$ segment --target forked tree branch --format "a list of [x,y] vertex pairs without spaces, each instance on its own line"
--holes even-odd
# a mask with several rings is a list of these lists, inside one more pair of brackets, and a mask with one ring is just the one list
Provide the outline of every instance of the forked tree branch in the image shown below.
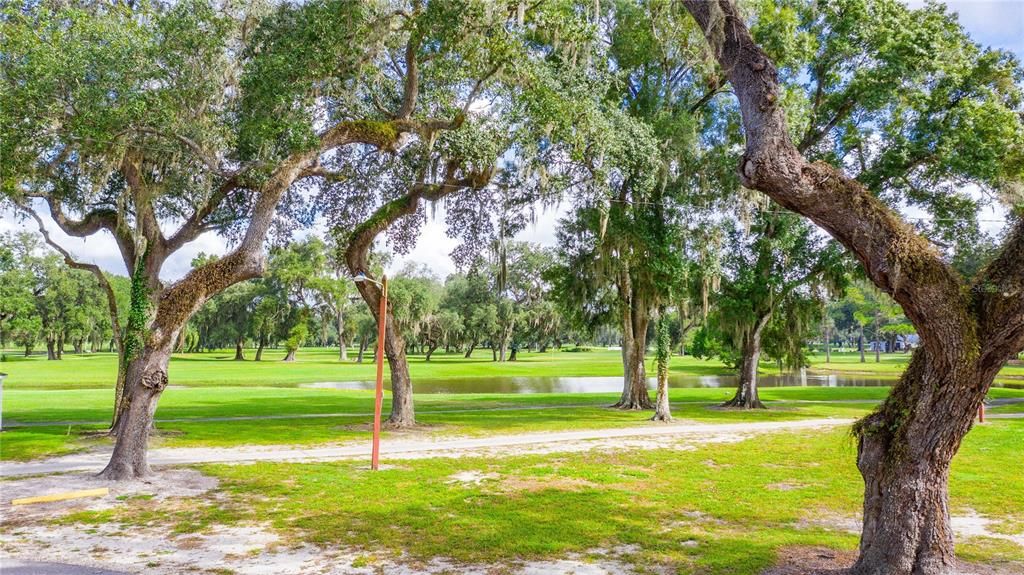
[[706,35],[720,66],[728,75],[740,104],[747,144],[740,168],[740,176],[745,186],[762,191],[782,206],[807,217],[831,234],[858,258],[872,282],[902,305],[907,316],[915,325],[925,347],[935,352],[934,357],[953,357],[942,349],[949,347],[963,348],[971,345],[973,322],[967,321],[969,298],[962,282],[934,248],[895,212],[858,183],[845,177],[839,170],[823,162],[809,163],[794,145],[789,136],[784,112],[780,104],[779,83],[775,67],[755,41],[731,0],[684,0],[684,4]]
[[1002,365],[1004,361],[1024,349],[1024,218],[1016,223],[995,259],[979,273],[972,286],[979,307],[983,353],[990,357],[983,357],[983,365]]

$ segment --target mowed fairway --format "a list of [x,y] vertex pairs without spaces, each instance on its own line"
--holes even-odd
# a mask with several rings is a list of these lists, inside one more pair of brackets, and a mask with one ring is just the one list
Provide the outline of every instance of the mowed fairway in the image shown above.
[[[372,391],[296,388],[309,382],[367,380],[375,376],[369,356],[363,364],[338,361],[336,349],[302,349],[296,362],[282,363],[280,351],[268,350],[262,362],[232,360],[232,352],[177,355],[171,362],[171,386],[160,400],[154,446],[177,447],[290,444],[312,445],[364,438],[372,409]],[[112,354],[68,355],[61,361],[9,356],[2,368],[10,374],[5,386],[4,419],[9,428],[0,443],[0,459],[25,460],[109,445],[110,440],[99,433],[110,419],[115,358]],[[474,435],[490,433],[631,426],[646,420],[646,414],[605,409],[617,399],[614,393],[456,394],[417,394],[417,419],[426,426],[424,433]],[[671,389],[675,417],[703,421],[753,421],[826,417],[858,417],[889,392],[885,387],[790,387],[762,389],[762,398],[775,404],[770,411],[744,412],[709,409],[731,396],[731,389],[699,388]],[[502,376],[541,377],[564,376],[620,376],[620,353],[612,349],[577,352],[521,353],[519,362],[492,363],[489,350],[479,350],[470,360],[459,354],[438,354],[428,363],[420,355],[411,356],[412,378],[460,379],[472,390],[473,381]],[[861,372],[896,377],[907,361],[904,354],[883,355],[883,363],[860,363],[858,354],[833,354],[833,362],[814,364],[814,371]],[[731,373],[721,362],[676,356],[672,362],[673,374],[715,375]],[[1024,397],[1024,390],[995,388],[990,397]],[[1005,371],[1012,377],[1021,367],[1009,367]],[[769,364],[762,365],[763,372],[774,372]],[[384,409],[389,409],[387,393]]]
[[[79,547],[118,548],[121,531],[162,550],[156,558],[127,551],[106,557],[116,566],[145,563],[169,573],[192,565],[189,556],[174,550],[193,544],[196,534],[216,540],[218,533],[245,533],[260,540],[272,538],[312,556],[302,569],[315,570],[338,564],[390,572],[442,557],[453,570],[526,563],[554,573],[591,563],[622,570],[645,568],[687,573],[756,574],[793,551],[848,557],[856,545],[862,483],[854,465],[856,445],[845,426],[817,431],[783,431],[705,440],[699,437],[619,447],[539,454],[507,449],[498,456],[386,461],[382,473],[369,474],[365,462],[214,464],[197,468],[221,482],[219,487],[187,500],[126,496],[113,508],[63,516],[59,536]],[[368,441],[372,391],[301,388],[301,383],[371,380],[374,364],[340,363],[334,350],[303,349],[294,363],[284,363],[273,349],[263,362],[235,362],[229,352],[177,355],[171,363],[171,384],[159,403],[153,447],[318,446]],[[10,427],[0,437],[1,458],[9,463],[85,450],[109,449],[110,440],[101,433],[111,414],[114,356],[99,353],[50,362],[38,357],[5,361],[4,421]],[[420,393],[415,397],[419,430],[384,436],[435,439],[662,425],[647,421],[650,413],[608,409],[616,393]],[[954,464],[951,489],[953,516],[984,519],[984,529],[959,536],[957,549],[963,559],[1014,569],[1024,564],[1024,547],[1013,542],[1024,522],[1024,494],[994,487],[1023,474],[1024,420],[995,420],[972,430]],[[887,387],[764,387],[761,392],[769,410],[737,411],[716,409],[732,389],[695,387],[670,390],[675,419],[700,423],[732,423],[860,417],[887,395]],[[622,370],[618,351],[523,353],[517,363],[491,363],[488,349],[471,359],[440,354],[428,363],[420,356],[411,357],[412,379],[462,379],[464,388],[493,377],[618,376]],[[815,362],[810,371],[897,378],[908,357],[898,353],[860,364],[858,354],[834,354],[832,363]],[[277,552],[269,548],[244,556],[210,554],[208,569],[238,568],[250,561],[277,562]],[[720,362],[674,357],[673,374],[726,375],[731,372]],[[1023,389],[994,388],[989,397],[1024,401]],[[17,549],[28,553],[47,538],[20,538]],[[1004,381],[1017,382],[1022,369],[1014,365],[1003,371]],[[1024,402],[993,408],[992,413],[1015,413]],[[69,549],[56,558],[77,563],[85,559]],[[329,558],[319,549],[345,550]],[[773,366],[762,364],[762,373],[775,373]]]

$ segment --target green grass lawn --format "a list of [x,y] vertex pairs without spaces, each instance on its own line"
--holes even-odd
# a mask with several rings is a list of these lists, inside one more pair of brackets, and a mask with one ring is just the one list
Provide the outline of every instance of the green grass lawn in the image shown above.
[[[372,392],[281,388],[188,388],[166,390],[157,413],[157,419],[281,416],[308,414],[353,414],[345,416],[238,421],[161,422],[153,444],[172,447],[209,446],[223,447],[246,444],[315,444],[366,438],[365,425],[372,410]],[[523,395],[467,394],[463,395],[424,395],[417,397],[417,419],[432,433],[465,435],[646,425],[650,412],[623,412],[605,408],[616,400],[615,394],[535,394]],[[71,452],[108,443],[110,439],[93,436],[110,417],[111,393],[104,390],[16,390],[6,393],[4,412],[8,422],[92,421],[98,424],[8,428],[0,437],[0,460],[22,460]],[[831,416],[856,417],[870,408],[872,404],[838,404],[808,403],[780,404],[773,410],[742,413],[709,409],[710,405],[727,399],[731,392],[724,389],[678,389],[671,392],[676,417],[701,421],[773,420]],[[765,400],[817,400],[826,394],[819,388],[766,388]],[[878,399],[885,388],[841,388],[836,395],[848,398]]]
[[[296,388],[295,384],[314,381],[338,381],[373,378],[372,364],[338,363],[334,350],[303,350],[296,363],[279,362],[280,354],[271,350],[265,362],[234,362],[227,353],[177,355],[171,365],[172,385],[161,397],[157,419],[345,414],[335,417],[246,421],[160,423],[156,443],[171,446],[227,446],[243,444],[316,444],[365,437],[362,425],[373,408],[371,391]],[[61,361],[9,358],[1,367],[9,373],[3,407],[7,423],[55,423],[51,426],[9,429],[0,436],[0,460],[19,460],[66,453],[102,444],[108,439],[92,437],[111,417],[112,391],[105,379],[114,370],[114,357],[109,354],[67,356]],[[648,415],[603,409],[615,401],[615,394],[420,394],[416,396],[418,419],[440,433],[474,434],[643,424]],[[458,355],[440,355],[429,363],[415,355],[410,363],[414,381],[418,378],[460,378],[464,380],[514,374],[525,376],[614,376],[622,373],[619,352],[606,350],[524,355],[515,363],[491,363],[487,350],[480,351],[481,358],[467,360]],[[682,388],[671,391],[677,417],[705,421],[835,416],[856,418],[872,405],[791,404],[763,412],[737,414],[707,409],[707,405],[726,400],[732,393],[730,389]],[[889,390],[883,387],[815,387],[765,388],[761,396],[768,401],[882,400]],[[719,362],[676,357],[672,363],[675,373],[702,375],[729,373]],[[860,365],[856,354],[834,355],[831,366],[852,371]],[[1024,397],[1024,389],[992,389],[992,397]],[[883,364],[894,370],[906,357],[895,353]],[[459,413],[441,413],[453,410],[476,410]],[[509,410],[515,407],[544,409]]]
[[[366,438],[365,425],[372,410],[372,392],[293,388],[218,388],[200,387],[165,390],[157,412],[157,420],[223,417],[285,417],[280,419],[240,421],[178,421],[158,423],[154,444],[172,447],[205,446],[223,447],[246,444],[295,444],[308,445]],[[431,433],[464,435],[645,425],[650,412],[626,412],[604,408],[615,401],[616,394],[422,394],[416,397],[417,418]],[[55,423],[51,426],[11,428],[0,434],[0,460],[21,460],[70,452],[109,443],[108,438],[91,436],[111,417],[111,391],[87,390],[9,390],[5,395],[4,415],[9,423]],[[886,387],[784,387],[763,389],[761,395],[773,408],[748,412],[725,411],[709,408],[731,396],[730,389],[686,388],[669,390],[676,418],[710,422],[759,421],[821,417],[860,417],[887,394]],[[993,388],[992,397],[1024,397],[1024,390]],[[347,414],[351,415],[310,418],[287,418],[305,414]],[[57,425],[61,421],[84,421],[96,424]],[[825,403],[839,400],[864,400],[868,403]],[[384,410],[390,409],[386,394]]]
[[[703,445],[692,451],[658,449],[522,456],[505,459],[480,458],[403,461],[373,474],[362,463],[211,465],[202,469],[222,479],[219,493],[182,502],[139,501],[113,510],[79,513],[70,520],[87,523],[147,524],[172,534],[201,532],[219,525],[267,524],[288,539],[365,552],[369,566],[380,556],[412,562],[445,556],[460,562],[503,564],[518,559],[558,559],[569,553],[586,554],[628,545],[625,559],[646,570],[717,574],[754,574],[771,565],[784,547],[806,545],[853,551],[858,536],[843,529],[856,523],[864,489],[854,464],[855,446],[846,430],[819,433],[783,433],[761,436],[735,444]],[[995,530],[1017,532],[1024,519],[1024,491],[1004,487],[1008,478],[1024,476],[1020,447],[1024,439],[1024,421],[1001,421],[973,428],[955,460],[950,482],[952,513],[976,512],[996,521]],[[971,560],[1024,566],[1024,548],[998,540],[978,537],[958,540],[958,553]],[[469,471],[490,474],[478,484],[453,481],[452,474]]]
[[[297,361],[290,363],[280,361],[284,354],[282,350],[266,350],[263,361],[233,362],[233,351],[175,355],[168,370],[172,385],[201,386],[292,386],[296,384],[323,381],[371,380],[375,378],[375,365],[369,355],[362,365],[353,361],[339,362],[336,349],[302,349],[298,354]],[[410,374],[415,378],[480,378],[514,376],[613,376],[622,374],[621,356],[618,351],[520,353],[518,362],[492,362],[490,350],[477,350],[472,358],[466,359],[460,354],[435,353],[428,363],[422,355],[410,355]],[[5,385],[8,389],[89,388],[109,388],[116,370],[116,358],[112,353],[78,356],[67,354],[62,361],[48,361],[40,356],[25,358],[10,355],[0,367],[10,375]],[[719,362],[688,358],[676,358],[674,367],[678,372],[699,375],[714,375],[731,373]]]
[[[295,363],[282,363],[283,351],[267,350],[264,361],[233,362],[233,351],[175,355],[170,366],[171,385],[179,386],[292,386],[302,383],[326,381],[366,381],[375,378],[375,367],[369,356],[364,363],[339,362],[336,350],[311,348],[301,350]],[[584,352],[551,351],[546,353],[521,352],[518,362],[491,362],[490,350],[477,350],[473,358],[466,359],[460,354],[436,353],[429,363],[420,354],[409,355],[410,373],[414,379],[461,379],[505,377],[618,376],[622,374],[621,357],[618,351],[601,349]],[[0,363],[0,371],[8,373],[5,389],[64,389],[111,388],[116,370],[116,357],[108,353],[77,355],[67,353],[62,361],[48,361],[42,356],[27,358],[9,352],[4,362]],[[874,363],[872,354],[861,364],[857,353],[835,353],[826,365],[823,356],[812,356],[811,371],[815,373],[859,374],[897,378],[904,368],[909,356],[901,353],[882,355],[882,363]],[[733,372],[716,360],[702,360],[687,356],[672,358],[671,373],[681,375],[727,375]],[[1004,378],[1024,377],[1024,366],[1008,366],[999,374]],[[769,374],[778,372],[771,363],[762,363],[761,372]],[[649,358],[649,372],[653,373],[653,359]]]

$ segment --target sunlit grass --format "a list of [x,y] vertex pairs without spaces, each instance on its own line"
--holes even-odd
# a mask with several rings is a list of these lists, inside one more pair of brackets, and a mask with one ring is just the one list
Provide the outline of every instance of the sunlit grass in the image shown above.
[[[220,478],[225,496],[164,508],[158,503],[78,516],[76,520],[163,525],[171,532],[189,532],[223,524],[268,522],[286,537],[336,548],[351,548],[410,561],[447,557],[463,562],[500,563],[522,559],[547,559],[631,546],[636,564],[686,572],[753,574],[772,564],[783,546],[811,545],[851,551],[857,544],[856,534],[846,531],[859,513],[863,486],[854,464],[855,444],[845,430],[814,433],[776,433],[733,444],[706,445],[690,451],[640,449],[537,456],[400,461],[378,473],[369,472],[363,463],[213,465],[202,468]],[[1008,421],[976,427],[967,437],[951,473],[951,507],[956,514],[970,509],[995,520],[1024,521],[1024,492],[997,488],[1009,478],[1024,476],[1024,464],[1019,448],[1024,435],[1024,422]],[[986,541],[968,540],[959,547],[968,558],[981,561],[1020,560],[1020,550]],[[479,484],[455,482],[451,475],[464,470],[490,474]]]

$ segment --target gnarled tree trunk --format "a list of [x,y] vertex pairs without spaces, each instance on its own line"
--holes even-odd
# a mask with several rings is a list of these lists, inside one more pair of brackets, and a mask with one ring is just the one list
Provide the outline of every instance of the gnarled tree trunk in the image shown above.
[[244,351],[243,346],[244,340],[240,339],[236,341],[235,354],[234,361],[244,361],[245,357],[244,356]]
[[125,376],[125,400],[126,410],[118,419],[116,426],[117,439],[113,453],[107,467],[99,474],[102,478],[116,480],[145,477],[151,473],[147,459],[147,445],[158,400],[168,381],[167,370],[172,351],[170,347],[145,349],[139,358],[129,362]]
[[[385,328],[384,349],[390,370],[392,400],[390,417],[385,422],[386,426],[394,428],[410,427],[415,425],[415,417],[412,386],[405,349],[405,341],[398,330],[389,304],[385,314]],[[379,313],[381,290],[377,285],[367,281],[357,283],[360,294],[379,322]],[[358,253],[349,261],[353,276],[361,273],[369,275],[362,266],[369,254],[365,253],[360,258]],[[359,356],[361,362],[363,351],[362,345]],[[350,255],[352,250],[350,245]]]
[[906,370],[883,405],[874,413],[857,423],[855,430],[859,438],[857,464],[865,483],[863,526],[859,558],[851,571],[857,575],[892,574],[945,574],[957,571],[948,508],[948,478],[950,465],[1004,359],[983,353],[979,359],[965,356],[963,348],[952,346],[939,352],[923,347],[916,349]]
[[945,575],[956,571],[952,532],[948,512],[948,467],[997,373],[1009,358],[1024,349],[1024,222],[1017,222],[996,257],[968,284],[948,265],[930,243],[873,194],[829,164],[808,162],[791,141],[780,101],[777,73],[771,61],[755,42],[732,0],[683,0],[686,7],[704,31],[739,100],[747,143],[739,172],[744,186],[763,191],[784,207],[808,217],[846,246],[858,259],[872,282],[899,303],[919,334],[922,346],[915,350],[907,369],[880,408],[857,423],[858,465],[865,482],[864,514],[859,558],[851,570],[854,575]]
[[[396,428],[415,426],[415,418],[412,385],[407,363],[404,339],[398,329],[389,304],[385,311],[385,335],[384,348],[390,371],[392,399],[390,415],[385,425]],[[349,272],[354,276],[363,274],[370,280],[374,280],[369,271],[369,252],[375,238],[397,218],[414,212],[418,204],[418,196],[414,198],[405,196],[380,208],[376,214],[385,214],[380,217],[373,217],[354,231],[345,255]],[[380,313],[381,288],[372,281],[357,282],[357,289],[376,320],[381,322]]]
[[[368,218],[353,230],[345,255],[345,262],[352,276],[362,273],[371,279],[369,260],[369,252],[375,238],[400,218],[415,214],[422,198],[435,201],[464,189],[487,185],[494,173],[493,168],[461,178],[455,176],[462,163],[453,161],[445,165],[443,182],[436,184],[427,184],[421,179],[403,195],[382,205]],[[392,427],[407,427],[415,424],[412,396],[413,391],[406,358],[405,341],[397,327],[390,305],[385,311],[386,332],[385,351],[390,367],[392,387],[392,410],[386,425]],[[357,283],[357,288],[375,318],[379,319],[380,287],[369,280]]]

